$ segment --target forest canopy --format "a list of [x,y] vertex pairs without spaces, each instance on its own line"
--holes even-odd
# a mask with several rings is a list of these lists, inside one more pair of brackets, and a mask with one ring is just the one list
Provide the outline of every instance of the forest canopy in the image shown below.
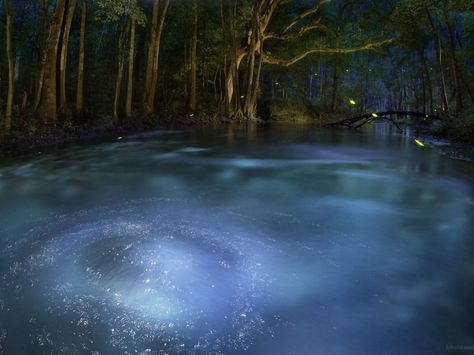
[[474,2],[466,0],[267,0],[3,0],[0,16],[0,121],[3,133],[9,134],[12,130],[35,132],[60,127],[107,124],[118,125],[136,122],[151,124],[175,117],[212,116],[221,115],[230,120],[255,120],[265,115],[268,102],[292,102],[320,113],[378,110],[386,109],[455,114],[471,109],[474,98]]

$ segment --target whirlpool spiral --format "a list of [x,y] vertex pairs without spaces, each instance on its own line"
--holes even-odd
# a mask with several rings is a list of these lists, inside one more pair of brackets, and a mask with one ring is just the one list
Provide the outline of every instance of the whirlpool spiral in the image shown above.
[[[53,218],[31,228],[25,236],[11,239],[2,256],[2,263],[7,266],[1,280],[0,312],[15,312],[19,321],[28,322],[38,329],[37,333],[28,335],[31,344],[40,345],[55,352],[108,351],[113,349],[131,353],[143,353],[161,351],[173,353],[211,353],[246,349],[252,342],[253,334],[268,331],[260,305],[265,286],[270,280],[262,268],[266,245],[245,232],[234,234],[240,228],[228,228],[230,223],[223,212],[196,205],[191,207],[187,203],[162,199],[130,202],[120,206],[101,208]],[[52,320],[57,325],[53,328],[47,329]]]

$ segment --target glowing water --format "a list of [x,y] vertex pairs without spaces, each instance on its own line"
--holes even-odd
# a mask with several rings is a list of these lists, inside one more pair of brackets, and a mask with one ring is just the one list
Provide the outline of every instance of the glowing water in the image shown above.
[[473,345],[474,253],[474,164],[450,160],[401,138],[369,133],[314,133],[310,128],[278,127],[246,132],[235,130],[201,133],[197,130],[139,135],[106,144],[70,148],[61,152],[43,154],[0,166],[0,353],[17,354],[56,353],[183,353],[212,354],[229,353],[272,354],[443,354],[448,346]]

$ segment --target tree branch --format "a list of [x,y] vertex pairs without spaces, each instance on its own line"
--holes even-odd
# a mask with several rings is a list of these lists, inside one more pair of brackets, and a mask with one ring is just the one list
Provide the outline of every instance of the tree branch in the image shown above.
[[303,19],[313,14],[318,12],[323,4],[330,1],[331,0],[320,0],[314,7],[307,10],[303,12],[294,20],[283,30],[283,34],[285,34],[289,31]]
[[395,40],[391,39],[384,39],[386,40],[381,40],[367,43],[363,45],[357,47],[347,48],[315,48],[309,49],[289,59],[285,59],[275,58],[263,53],[263,59],[265,63],[279,65],[284,67],[288,67],[295,64],[301,60],[314,53],[324,53],[328,54],[333,53],[349,53],[368,50],[373,50],[385,44],[391,43]]
[[320,23],[320,19],[318,19],[318,20],[307,25],[303,27],[297,32],[292,34],[288,34],[278,35],[274,33],[269,33],[264,35],[264,40],[270,39],[285,40],[291,40],[296,39],[302,36],[308,32],[314,29],[319,29],[328,32],[331,30],[326,26]]

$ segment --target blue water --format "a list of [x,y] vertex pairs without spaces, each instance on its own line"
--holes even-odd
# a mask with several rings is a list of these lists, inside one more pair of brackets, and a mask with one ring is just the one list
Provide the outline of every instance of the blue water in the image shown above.
[[159,131],[98,144],[80,145],[5,161],[0,166],[0,353],[13,354],[436,354],[473,352],[474,339],[474,163],[447,159],[429,147],[421,148],[409,138],[392,134],[380,125],[362,132],[322,130],[305,126],[275,126],[267,127],[189,129],[181,131]]

